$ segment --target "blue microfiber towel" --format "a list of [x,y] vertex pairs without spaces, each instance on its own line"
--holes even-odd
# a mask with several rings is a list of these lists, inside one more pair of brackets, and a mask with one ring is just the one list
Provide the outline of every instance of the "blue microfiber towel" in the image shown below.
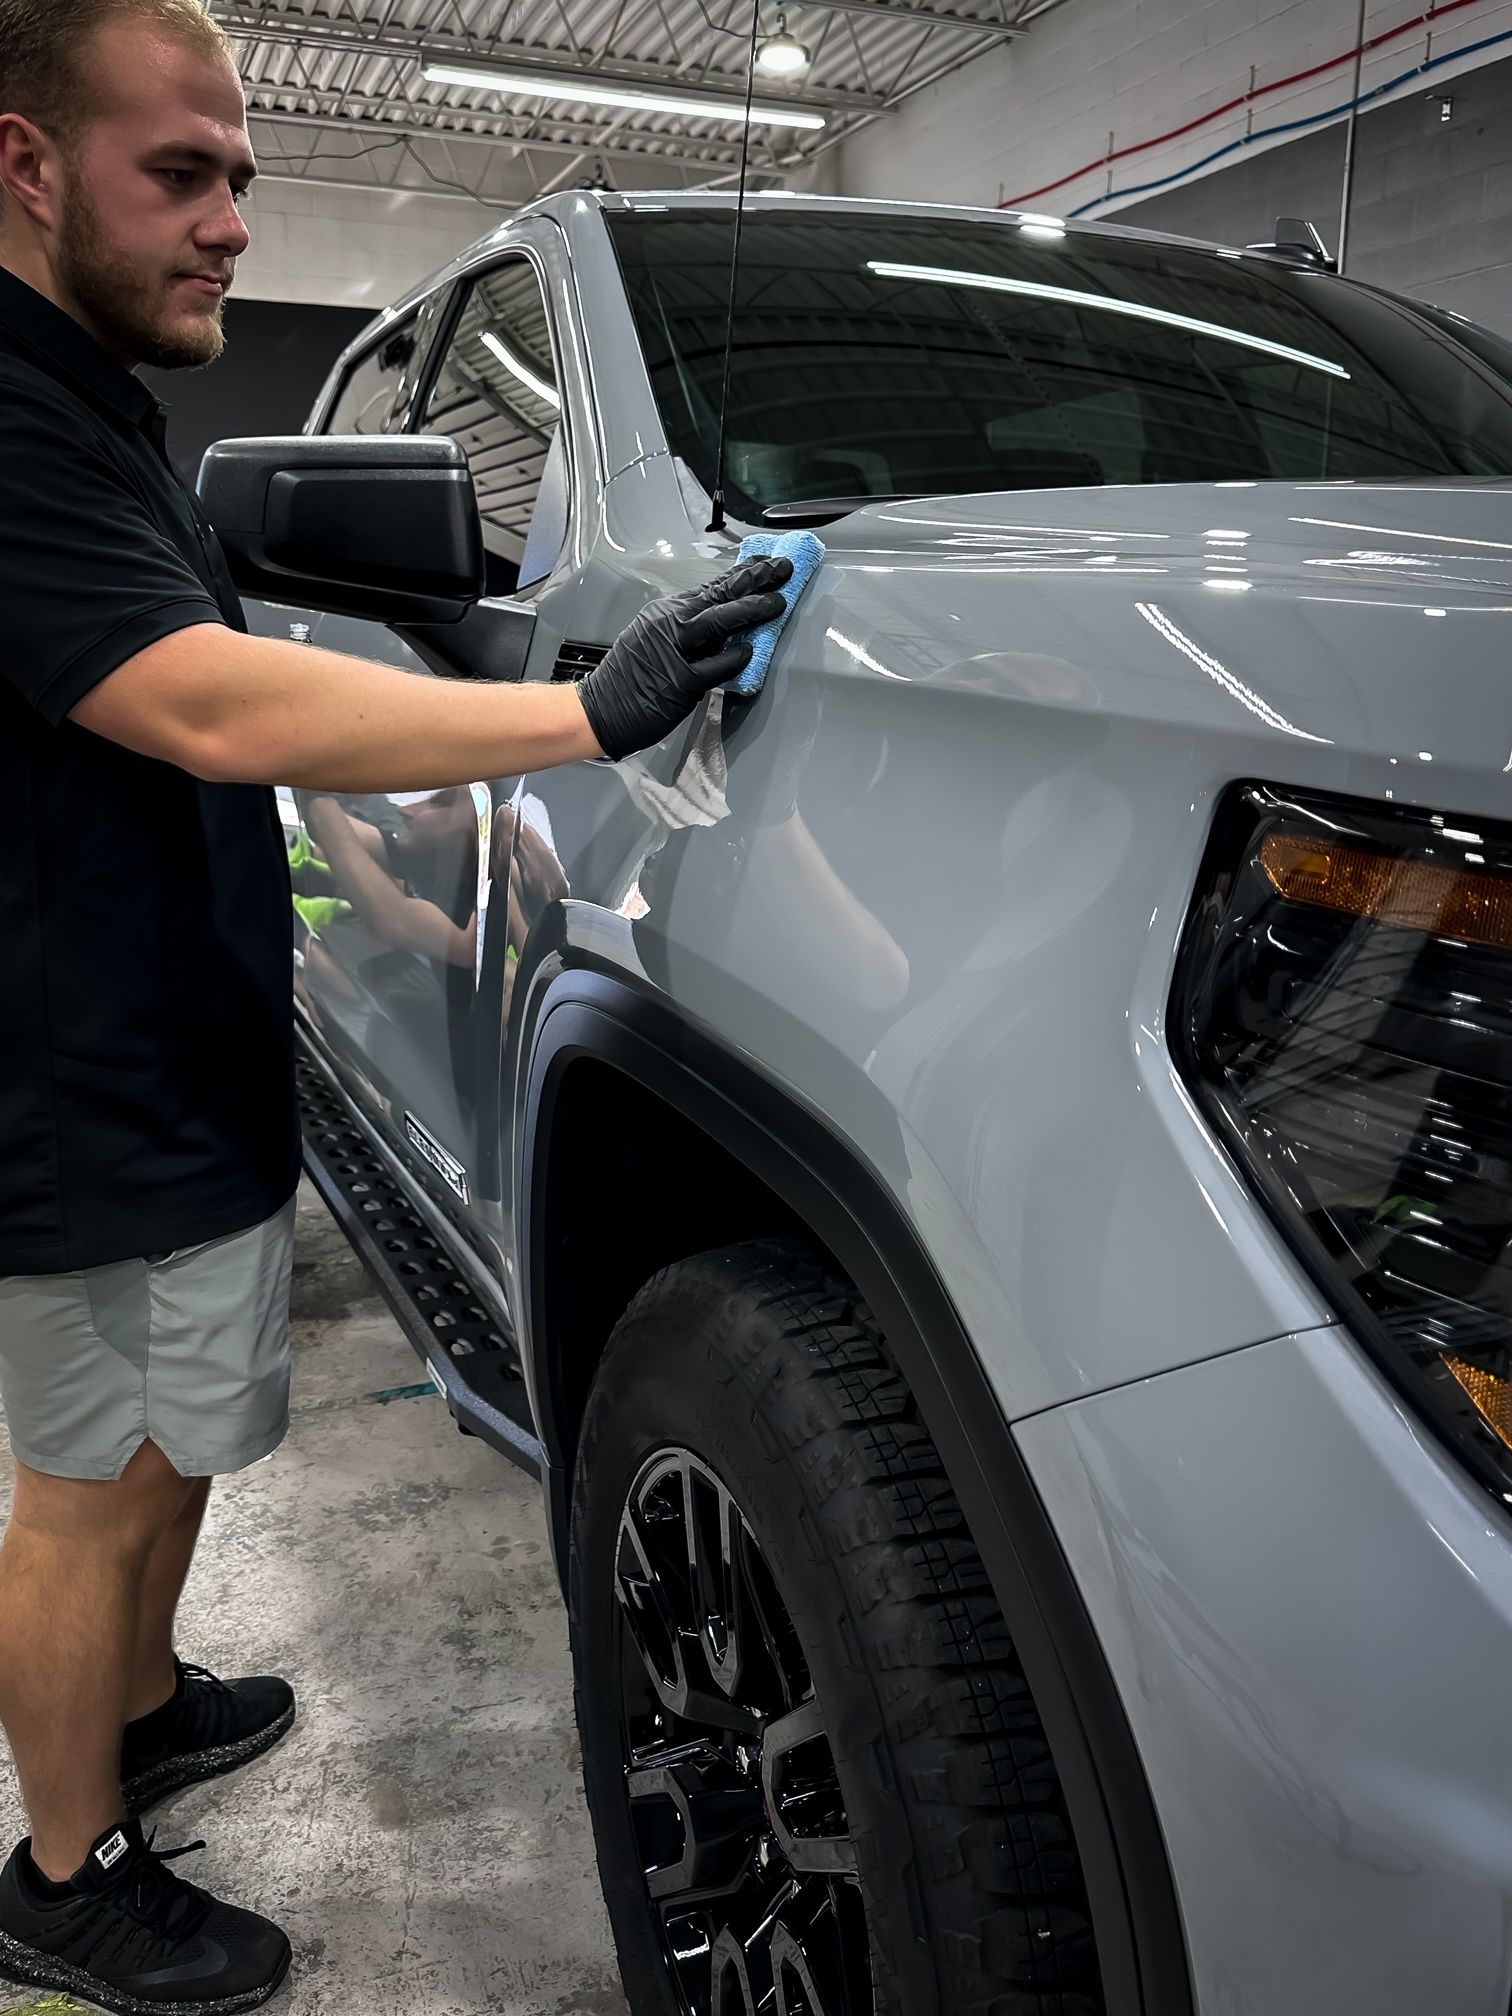
[[750,634],[753,655],[744,670],[722,690],[748,700],[761,691],[779,638],[793,610],[825,556],[825,544],[811,531],[801,530],[782,533],[757,533],[744,538],[739,550],[738,561],[759,557],[784,557],[792,562],[792,575],[780,591],[785,605],[781,614]]

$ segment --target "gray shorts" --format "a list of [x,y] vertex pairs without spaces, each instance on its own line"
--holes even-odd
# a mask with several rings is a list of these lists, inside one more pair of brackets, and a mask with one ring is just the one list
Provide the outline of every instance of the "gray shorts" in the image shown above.
[[0,1400],[15,1457],[32,1469],[62,1478],[115,1480],[145,1441],[153,1441],[185,1478],[216,1475],[241,1469],[276,1449],[287,1431],[290,1369],[288,1315],[296,1199],[261,1225],[177,1252],[54,1275],[0,1277]]

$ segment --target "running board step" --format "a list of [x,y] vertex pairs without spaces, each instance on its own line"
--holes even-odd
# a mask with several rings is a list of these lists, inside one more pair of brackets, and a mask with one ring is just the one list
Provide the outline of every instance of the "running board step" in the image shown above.
[[475,1435],[534,1475],[542,1474],[542,1451],[531,1422],[527,1395],[517,1354],[467,1278],[406,1193],[385,1153],[301,1038],[295,1056],[306,1171],[437,1386],[462,1431]]

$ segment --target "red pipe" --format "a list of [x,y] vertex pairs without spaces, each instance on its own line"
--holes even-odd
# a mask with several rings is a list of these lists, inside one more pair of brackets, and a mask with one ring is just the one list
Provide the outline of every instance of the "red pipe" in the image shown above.
[[1440,0],[1423,12],[1396,27],[1373,36],[1336,57],[1248,91],[1186,123],[1153,137],[1109,152],[1082,167],[1022,195],[1000,202],[997,207],[1013,210],[1042,197],[1097,170],[1181,138],[1267,96],[1308,81],[1340,67],[1419,28],[1429,26],[1470,5],[1478,4],[1478,0]]

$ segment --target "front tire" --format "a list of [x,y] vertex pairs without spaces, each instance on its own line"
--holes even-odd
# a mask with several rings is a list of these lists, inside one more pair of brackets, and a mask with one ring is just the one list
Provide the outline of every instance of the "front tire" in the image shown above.
[[667,1268],[640,1292],[614,1331],[589,1401],[575,1479],[570,1547],[570,1601],[577,1709],[600,1874],[634,2016],[1100,2016],[1104,2008],[1079,1861],[1042,1725],[944,1469],[872,1317],[853,1289],[796,1241],[774,1240],[712,1252]]

